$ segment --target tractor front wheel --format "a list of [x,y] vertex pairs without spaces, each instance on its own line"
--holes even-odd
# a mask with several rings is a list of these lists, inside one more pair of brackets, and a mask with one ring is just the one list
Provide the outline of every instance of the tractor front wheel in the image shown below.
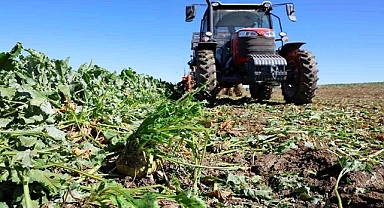
[[197,85],[198,88],[207,84],[206,88],[201,90],[197,95],[198,99],[201,100],[206,100],[209,102],[215,101],[217,92],[216,75],[216,65],[215,61],[214,52],[211,50],[200,50],[202,51],[198,51],[198,67],[196,71]]
[[296,50],[288,55],[286,58],[287,62],[288,78],[286,82],[282,83],[282,92],[284,99],[287,103],[293,103],[299,105],[311,103],[317,89],[318,74],[318,70],[317,63],[314,57],[311,52],[304,50]]

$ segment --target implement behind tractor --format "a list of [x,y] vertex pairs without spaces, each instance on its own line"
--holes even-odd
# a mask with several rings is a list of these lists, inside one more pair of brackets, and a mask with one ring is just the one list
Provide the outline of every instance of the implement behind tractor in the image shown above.
[[[223,4],[219,2],[213,2],[206,0],[207,8],[201,21],[200,32],[194,32],[191,43],[192,57],[188,64],[191,71],[183,77],[182,83],[185,91],[190,91],[206,84],[206,89],[199,92],[198,98],[202,100],[214,101],[219,91],[224,88],[229,88],[240,85],[249,85],[251,97],[260,100],[267,100],[271,98],[273,86],[281,86],[284,98],[287,103],[304,104],[311,102],[317,88],[318,74],[317,62],[311,52],[300,48],[305,42],[295,42],[289,43],[286,34],[282,29],[280,18],[271,12],[275,6],[286,6],[288,18],[292,21],[296,21],[295,11],[293,3],[276,4],[266,1],[261,4]],[[196,5],[186,6],[186,22],[192,22],[196,15]],[[278,19],[280,29],[279,38],[276,37],[272,22],[272,16]],[[276,42],[281,42],[282,46],[276,49]]]

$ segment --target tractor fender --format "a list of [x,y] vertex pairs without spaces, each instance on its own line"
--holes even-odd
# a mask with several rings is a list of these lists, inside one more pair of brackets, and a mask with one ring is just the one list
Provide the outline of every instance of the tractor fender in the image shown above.
[[217,42],[199,42],[198,45],[198,50],[210,50],[214,51],[216,50]]
[[281,57],[286,57],[289,53],[290,52],[298,49],[303,45],[307,43],[303,42],[291,42],[293,43],[288,43],[282,46],[282,47],[279,51],[279,55],[283,56]]

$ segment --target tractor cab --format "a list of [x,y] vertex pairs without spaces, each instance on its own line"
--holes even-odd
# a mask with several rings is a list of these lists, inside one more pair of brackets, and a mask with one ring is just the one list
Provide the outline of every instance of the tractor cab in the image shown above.
[[[219,39],[223,32],[232,35],[238,30],[244,28],[268,28],[272,29],[272,22],[271,15],[276,17],[280,20],[279,18],[271,13],[273,6],[277,6],[286,5],[287,15],[291,21],[296,21],[296,18],[293,4],[276,4],[272,6],[272,2],[266,1],[261,4],[223,4],[219,1],[215,2],[211,2],[207,1],[208,6],[201,21],[200,34],[201,41],[206,41],[208,37],[212,40]],[[196,12],[196,5],[191,5],[186,7],[186,21],[191,22],[195,18]]]
[[[233,41],[238,35],[237,33],[241,30],[245,28],[252,29],[249,31],[254,31],[259,28],[271,29],[272,27],[270,16],[267,9],[268,8],[255,6],[254,8],[232,9],[229,7],[227,8],[213,7],[213,32],[212,39],[217,42],[216,51],[216,57],[221,64],[225,64],[228,59],[232,54],[230,52],[233,45]],[[202,31],[202,36],[205,37],[206,36],[205,31]],[[203,23],[201,24],[206,24],[203,18]]]
[[[200,34],[200,42],[216,42],[216,51],[215,56],[224,69],[231,56],[238,63],[243,62],[248,59],[239,59],[238,53],[241,51],[235,50],[239,46],[233,45],[238,43],[237,37],[264,35],[268,36],[270,40],[267,40],[269,48],[267,51],[263,51],[261,52],[275,53],[275,31],[272,26],[272,4],[268,1],[266,1],[261,4],[223,4],[220,2],[210,2],[210,5],[205,12],[201,21]],[[187,14],[186,21],[192,21],[195,14],[195,5],[187,6]],[[290,19],[296,21],[293,5],[289,5],[287,8],[287,12]],[[188,11],[190,12],[188,16]],[[282,38],[277,40],[282,40]]]

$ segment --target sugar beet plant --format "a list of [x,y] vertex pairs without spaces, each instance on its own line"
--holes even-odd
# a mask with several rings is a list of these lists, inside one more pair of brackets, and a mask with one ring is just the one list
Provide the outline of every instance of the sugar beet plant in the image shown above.
[[[124,149],[119,158],[127,168],[128,163],[121,159],[138,152],[155,159],[153,161],[177,157],[173,150],[181,145],[190,144],[191,149],[195,152],[194,162],[195,166],[202,163],[204,149],[198,145],[200,137],[207,139],[208,134],[201,123],[196,117],[201,113],[200,104],[193,101],[191,96],[185,96],[176,101],[171,100],[177,94],[173,85],[147,76],[137,74],[131,69],[124,69],[119,74],[110,72],[92,63],[88,65],[84,64],[75,72],[69,65],[67,60],[51,60],[45,55],[32,49],[24,49],[20,42],[10,52],[0,53],[0,203],[0,207],[37,207],[41,206],[58,207],[70,204],[83,207],[96,207],[113,205],[120,207],[156,207],[156,198],[164,198],[178,202],[184,206],[200,207],[204,206],[201,201],[185,193],[173,193],[163,186],[163,192],[150,192],[154,187],[143,187],[136,189],[125,189],[114,180],[103,178],[99,170],[107,156],[119,154],[117,150]],[[195,169],[194,176],[198,181],[198,169]],[[128,148],[120,148],[127,144]],[[203,130],[201,135],[197,130]]]

